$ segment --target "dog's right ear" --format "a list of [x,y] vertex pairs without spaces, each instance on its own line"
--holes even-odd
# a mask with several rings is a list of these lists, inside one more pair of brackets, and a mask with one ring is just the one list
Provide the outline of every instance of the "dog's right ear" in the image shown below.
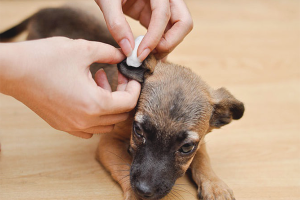
[[155,57],[151,54],[143,61],[143,62],[141,66],[139,67],[132,67],[127,65],[126,60],[126,59],[117,65],[120,72],[122,74],[126,77],[132,79],[133,79],[141,83],[143,83],[145,79],[146,78],[153,73],[154,70],[157,63],[157,61]]
[[210,120],[210,124],[211,128],[219,128],[224,125],[229,124],[232,120],[232,119],[236,120],[241,118],[243,115],[245,109],[243,103],[239,101],[230,93],[224,88],[220,88],[220,89],[215,90],[212,92],[212,96],[214,105],[213,104],[214,109]]

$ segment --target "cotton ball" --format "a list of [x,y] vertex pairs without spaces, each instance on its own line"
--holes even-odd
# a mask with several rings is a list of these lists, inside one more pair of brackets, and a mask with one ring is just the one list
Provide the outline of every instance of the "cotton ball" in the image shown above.
[[138,36],[135,40],[135,46],[133,50],[131,55],[128,58],[127,56],[126,62],[128,66],[137,67],[141,66],[142,62],[141,63],[137,56],[137,52],[139,45],[144,37],[145,36]]

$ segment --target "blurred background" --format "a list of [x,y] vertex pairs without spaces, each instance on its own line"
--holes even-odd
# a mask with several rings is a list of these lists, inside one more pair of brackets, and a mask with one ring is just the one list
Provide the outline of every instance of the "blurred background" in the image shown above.
[[[237,200],[300,200],[300,66],[300,0],[186,0],[194,21],[194,29],[178,47],[168,57],[168,61],[189,67],[214,88],[225,87],[238,99],[245,103],[246,110],[243,118],[209,134],[206,140],[213,167],[217,175],[233,189]],[[10,97],[0,94],[0,140],[1,144],[0,161],[0,199],[122,199],[122,191],[109,175],[93,158],[99,138],[96,136],[89,140],[77,138],[53,129],[24,105]],[[41,8],[57,6],[67,3],[60,0],[0,0],[0,31],[4,31],[32,14]],[[186,176],[177,181],[183,186],[177,198],[188,200],[196,199],[196,185]],[[81,0],[83,1],[68,1],[69,4],[86,6],[88,11],[98,15],[102,15],[94,1]],[[128,19],[135,36],[145,34],[145,29],[133,20]],[[26,39],[26,33],[15,39],[19,41]]]

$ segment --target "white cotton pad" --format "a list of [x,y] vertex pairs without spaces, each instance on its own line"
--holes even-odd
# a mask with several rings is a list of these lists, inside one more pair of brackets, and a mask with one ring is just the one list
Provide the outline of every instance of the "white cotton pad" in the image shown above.
[[137,67],[141,66],[142,62],[141,63],[137,56],[137,52],[139,45],[144,37],[145,36],[138,36],[135,40],[135,46],[133,50],[131,55],[128,58],[127,56],[126,62],[128,66]]

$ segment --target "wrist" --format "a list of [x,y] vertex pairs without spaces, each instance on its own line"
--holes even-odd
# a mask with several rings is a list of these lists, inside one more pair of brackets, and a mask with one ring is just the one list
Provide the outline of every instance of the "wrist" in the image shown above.
[[25,64],[20,61],[20,57],[21,55],[19,49],[20,45],[17,43],[1,43],[0,46],[0,93],[1,93],[12,96],[16,88],[16,83],[21,82],[21,78],[24,77],[24,73],[21,66]]

